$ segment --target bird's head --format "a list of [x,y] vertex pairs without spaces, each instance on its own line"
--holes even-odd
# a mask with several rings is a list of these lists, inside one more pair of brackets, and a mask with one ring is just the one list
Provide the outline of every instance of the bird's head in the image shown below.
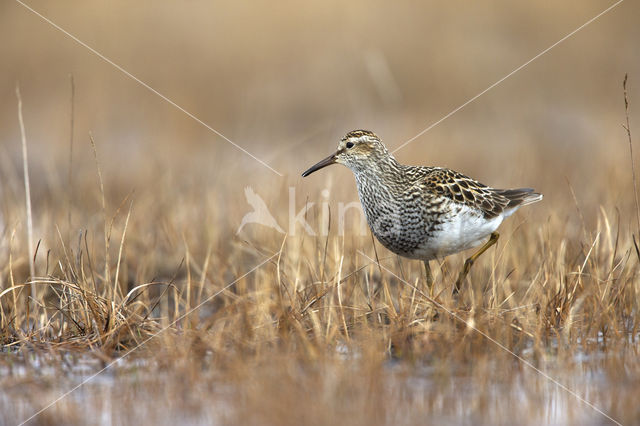
[[345,165],[355,172],[368,167],[374,166],[376,162],[389,158],[391,155],[384,146],[377,135],[370,131],[366,130],[355,130],[346,134],[339,142],[335,153],[317,163],[304,172],[301,176],[305,177],[316,171],[329,165],[337,163]]

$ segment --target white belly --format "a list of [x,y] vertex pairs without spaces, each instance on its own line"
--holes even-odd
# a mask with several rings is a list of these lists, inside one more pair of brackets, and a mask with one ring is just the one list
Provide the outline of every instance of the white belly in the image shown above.
[[476,211],[464,206],[460,206],[460,211],[453,215],[437,229],[423,245],[415,251],[415,258],[426,260],[430,260],[443,257],[478,246],[486,240],[499,226],[505,217],[501,215],[488,219]]

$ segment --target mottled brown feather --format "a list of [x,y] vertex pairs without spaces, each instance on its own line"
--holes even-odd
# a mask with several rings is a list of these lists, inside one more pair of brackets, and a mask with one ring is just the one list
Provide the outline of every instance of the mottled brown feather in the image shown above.
[[368,136],[372,138],[379,140],[378,136],[374,133],[370,131],[366,130],[362,130],[360,129],[358,130],[354,130],[347,133],[342,139],[343,141],[346,140],[354,138],[359,138],[363,136]]
[[519,205],[523,198],[519,190],[509,190],[514,192],[496,190],[455,171],[442,168],[431,168],[424,181],[427,188],[439,195],[445,196],[453,201],[463,204],[469,207],[481,210],[486,218],[498,217],[505,209]]

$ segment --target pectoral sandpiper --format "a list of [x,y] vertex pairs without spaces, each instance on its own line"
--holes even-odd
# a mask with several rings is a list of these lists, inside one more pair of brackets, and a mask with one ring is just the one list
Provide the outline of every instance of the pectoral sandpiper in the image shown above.
[[373,233],[383,246],[401,256],[424,261],[429,288],[433,282],[429,261],[478,246],[488,238],[484,245],[466,260],[455,284],[454,291],[458,291],[475,260],[498,240],[499,234],[495,232],[503,220],[521,207],[542,200],[542,195],[529,188],[511,189],[494,189],[457,172],[444,168],[401,165],[393,156],[374,133],[366,130],[355,130],[348,133],[339,143],[336,152],[305,171],[303,177],[334,163],[342,164],[351,169],[355,176],[359,197],[368,223]]

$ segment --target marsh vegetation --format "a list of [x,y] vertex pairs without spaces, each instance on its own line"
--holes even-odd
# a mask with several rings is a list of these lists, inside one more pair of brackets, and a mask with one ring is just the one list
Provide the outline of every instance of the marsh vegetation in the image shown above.
[[[180,113],[91,57],[71,67],[59,59],[79,54],[65,39],[55,40],[58,56],[45,54],[50,28],[35,20],[33,36],[8,19],[3,31],[18,31],[20,48],[2,47],[8,79],[1,114],[3,152],[0,165],[0,423],[63,424],[582,424],[637,423],[640,419],[637,390],[640,383],[640,280],[640,228],[632,172],[621,81],[628,70],[631,128],[639,122],[632,106],[640,102],[638,60],[627,55],[638,39],[632,12],[612,15],[566,48],[583,56],[553,55],[518,82],[512,80],[463,110],[395,155],[404,163],[450,166],[495,187],[533,186],[546,196],[543,201],[515,214],[502,225],[500,242],[478,260],[458,297],[450,293],[465,256],[452,256],[432,266],[436,281],[431,292],[425,286],[422,262],[398,258],[360,231],[360,215],[355,207],[345,210],[341,233],[337,209],[357,200],[351,173],[337,167],[311,180],[298,177],[307,166],[333,149],[338,138],[352,127],[370,128],[397,146],[425,127],[425,117],[440,117],[603,9],[594,1],[577,22],[572,8],[559,5],[552,19],[540,8],[491,9],[475,16],[458,17],[451,5],[431,12],[429,29],[405,7],[390,15],[361,6],[346,9],[337,21],[310,6],[285,14],[262,5],[257,13],[233,5],[214,12],[202,4],[195,9],[230,18],[217,23],[234,45],[224,44],[203,25],[188,24],[184,10],[160,12],[153,24],[170,28],[159,40],[206,40],[215,49],[202,58],[180,44],[160,43],[132,24],[146,15],[138,8],[108,44],[99,36],[91,43],[119,56],[122,36],[145,45],[127,47],[128,52],[146,51],[148,64],[135,55],[121,61],[192,110],[284,175],[280,177]],[[15,83],[19,76],[30,174],[31,226],[27,214]],[[243,217],[250,212],[246,187],[263,201],[278,227],[248,223],[238,232]],[[403,21],[406,34],[388,32],[360,39],[365,22]],[[229,27],[242,16],[268,35],[259,41]],[[82,6],[83,19],[74,32],[85,38],[98,10]],[[477,50],[509,38],[500,61]],[[547,22],[555,37],[540,45],[536,24]],[[50,17],[74,28],[75,21],[51,4]],[[440,35],[447,50],[417,44],[429,35]],[[487,36],[461,40],[453,29],[464,27]],[[15,21],[37,19],[18,8],[10,13]],[[458,81],[447,89],[427,82],[446,78]],[[464,61],[476,61],[472,78],[465,79]],[[414,56],[392,47],[403,39]],[[461,25],[436,26],[444,15]],[[571,69],[572,61],[583,61],[581,74]],[[159,64],[168,57],[176,59],[160,72]],[[329,37],[305,21],[334,32]],[[326,42],[312,53],[302,47]],[[76,89],[71,96],[69,69]]]

